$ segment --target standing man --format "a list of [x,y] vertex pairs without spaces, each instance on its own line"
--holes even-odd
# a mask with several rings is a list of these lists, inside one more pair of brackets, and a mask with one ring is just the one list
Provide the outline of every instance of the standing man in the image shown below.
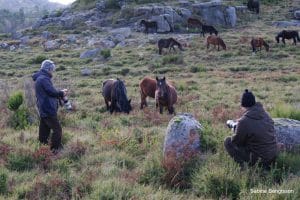
[[37,105],[39,112],[40,117],[39,134],[39,141],[43,144],[48,144],[48,140],[51,130],[53,130],[51,141],[51,149],[54,154],[58,153],[62,148],[61,140],[62,134],[62,129],[57,117],[58,103],[59,98],[63,98],[67,94],[67,90],[62,90],[60,91],[55,89],[52,83],[51,79],[55,70],[55,64],[50,60],[46,60],[42,62],[40,71],[32,75],[32,77],[35,82],[35,90],[37,101]]
[[243,168],[244,162],[249,163],[250,166],[254,165],[259,159],[261,164],[265,169],[269,169],[270,165],[274,162],[278,153],[277,146],[277,142],[275,136],[274,122],[269,115],[264,109],[261,103],[255,101],[255,97],[251,92],[246,89],[242,96],[241,101],[241,105],[245,111],[244,112],[242,117],[238,119],[236,128],[234,130],[235,135],[231,137],[227,137],[224,142],[225,149],[233,159]]

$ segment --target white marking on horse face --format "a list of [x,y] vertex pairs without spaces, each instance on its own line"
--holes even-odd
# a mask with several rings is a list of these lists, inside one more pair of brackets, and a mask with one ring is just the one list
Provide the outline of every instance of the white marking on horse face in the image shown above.
[[161,86],[162,84],[160,81],[159,85]]

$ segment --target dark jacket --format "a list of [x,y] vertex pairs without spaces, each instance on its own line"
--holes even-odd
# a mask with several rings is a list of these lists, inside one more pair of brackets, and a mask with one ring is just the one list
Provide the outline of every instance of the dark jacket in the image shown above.
[[265,161],[269,161],[273,159],[277,156],[278,152],[277,147],[277,142],[275,136],[274,122],[269,115],[264,109],[261,103],[256,103],[255,105],[247,109],[242,117],[238,121],[237,127],[235,133],[235,134],[232,138],[232,142],[238,146],[242,146],[247,147],[250,151],[254,153]]
[[55,89],[53,85],[51,80],[51,76],[48,72],[44,70],[40,70],[39,72],[35,73],[32,77],[35,82],[35,90],[37,101],[37,105],[39,112],[41,118],[57,116],[58,104],[58,98],[62,98],[64,94],[62,91],[59,91]]

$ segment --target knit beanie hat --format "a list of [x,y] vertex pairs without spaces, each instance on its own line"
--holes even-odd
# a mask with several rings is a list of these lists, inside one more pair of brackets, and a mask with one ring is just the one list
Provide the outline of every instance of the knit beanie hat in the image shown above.
[[41,65],[41,69],[48,71],[55,71],[55,65],[53,61],[49,60],[44,60]]
[[250,90],[249,92],[248,89],[245,89],[245,90],[242,96],[241,102],[241,106],[244,107],[250,107],[256,104],[255,97]]

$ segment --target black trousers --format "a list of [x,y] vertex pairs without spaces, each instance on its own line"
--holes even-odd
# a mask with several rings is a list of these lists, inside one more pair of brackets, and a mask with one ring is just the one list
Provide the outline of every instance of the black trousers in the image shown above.
[[259,163],[257,163],[265,169],[270,169],[270,165],[274,162],[276,158],[274,158],[269,161],[262,160],[261,158],[254,153],[250,151],[247,147],[241,147],[236,145],[231,141],[231,137],[227,137],[224,142],[224,145],[226,150],[233,159],[242,167],[244,167],[244,163],[246,163],[251,166],[255,165],[259,160]]
[[40,118],[39,133],[39,141],[43,144],[48,144],[48,139],[50,135],[50,131],[52,130],[51,144],[50,148],[53,150],[58,149],[62,146],[61,141],[62,133],[62,129],[57,117],[58,116],[52,116],[54,117],[50,117]]

